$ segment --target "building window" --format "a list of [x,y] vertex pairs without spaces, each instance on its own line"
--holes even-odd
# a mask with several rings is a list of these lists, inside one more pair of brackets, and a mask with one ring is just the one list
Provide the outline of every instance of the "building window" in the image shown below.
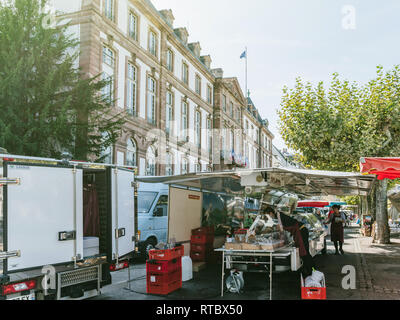
[[172,50],[168,49],[167,52],[167,69],[171,72],[173,72],[174,68],[174,52],[173,54]]
[[223,128],[221,131],[221,150],[224,156],[225,156],[226,144],[226,138],[225,133],[226,135],[226,129]]
[[185,158],[183,158],[182,161],[181,170],[181,174],[187,174],[188,172],[188,160]]
[[195,144],[199,147],[201,147],[201,113],[200,111],[196,111],[195,116]]
[[231,131],[229,132],[230,140],[229,142],[230,146],[230,152],[233,152],[234,150],[234,136],[233,131]]
[[212,87],[209,85],[207,85],[207,102],[210,104],[212,104],[213,98],[212,100],[213,92]]
[[201,172],[201,164],[199,163],[198,162],[195,166],[195,172]]
[[113,104],[114,100],[114,79],[113,75],[108,74],[107,72],[103,72],[102,75],[102,79],[103,81],[107,81],[107,84],[103,87],[102,92],[104,96],[104,97],[108,103]]
[[104,0],[104,13],[107,18],[113,21],[114,21],[114,0]]
[[168,176],[174,175],[173,174],[173,167],[172,163],[173,163],[172,159],[172,155],[168,152],[166,155],[166,173],[164,173]]
[[230,115],[233,119],[233,115],[234,109],[233,102],[230,102]]
[[127,91],[126,95],[127,95],[126,99],[127,103],[127,112],[131,114],[131,115],[135,115],[136,113],[137,82],[137,70],[135,66],[130,63],[128,63],[127,74]]
[[149,34],[149,50],[152,55],[156,56],[157,54],[157,38],[156,34],[152,31],[150,31]]
[[106,85],[103,87],[102,92],[105,98],[108,102],[108,103],[112,104],[114,100],[114,69],[115,61],[114,52],[109,48],[105,46],[103,47],[102,64],[102,80],[107,81]]
[[137,153],[136,144],[132,139],[128,139],[127,143],[127,147],[126,162],[127,166],[136,166],[136,155]]
[[168,91],[167,90],[166,97],[166,131],[168,134],[171,133],[171,126],[173,119],[173,96],[172,92]]
[[147,119],[150,124],[155,124],[156,122],[156,82],[152,77],[148,77],[147,94]]
[[199,95],[201,95],[201,80],[200,76],[196,75],[195,82],[195,92]]
[[103,48],[103,63],[111,67],[112,68],[114,68],[115,62],[114,52],[109,48],[105,46]]
[[227,98],[224,94],[222,97],[222,107],[224,112],[226,112],[227,104]]
[[[100,154],[100,161],[103,163],[108,164],[112,164],[113,160],[113,149],[112,145],[108,145],[107,147],[103,148]],[[102,135],[102,141],[105,142],[109,140],[110,138],[109,134],[107,132],[103,132]]]
[[152,146],[150,146],[147,151],[146,156],[147,161],[146,162],[146,175],[149,176],[154,176],[155,174],[155,168],[156,158],[154,150]]
[[240,153],[240,135],[238,134],[236,134],[235,141],[235,153],[238,154]]
[[189,83],[189,69],[187,64],[185,63],[183,63],[182,66],[182,80],[187,86]]
[[131,12],[129,14],[129,36],[136,41],[138,40],[138,19],[136,15]]
[[185,141],[187,139],[186,136],[187,138],[188,120],[188,105],[186,102],[182,102],[182,106],[181,115],[182,113],[181,122],[181,131],[182,137]]
[[210,154],[212,153],[212,121],[211,119],[207,119],[207,147]]

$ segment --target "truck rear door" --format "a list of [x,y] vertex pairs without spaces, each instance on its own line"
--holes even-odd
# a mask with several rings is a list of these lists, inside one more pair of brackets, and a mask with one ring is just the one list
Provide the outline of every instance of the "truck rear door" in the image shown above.
[[3,187],[4,251],[20,250],[20,257],[8,259],[4,262],[4,271],[13,272],[40,267],[46,265],[52,265],[70,262],[83,256],[82,213],[82,170],[67,166],[55,166],[36,164],[28,164],[12,162],[3,162],[3,173],[6,178],[19,178],[19,184],[8,184]]
[[113,168],[111,171],[111,190],[112,234],[112,252],[113,260],[116,260],[134,251],[135,249],[135,243],[134,238],[136,233],[135,222],[135,204],[134,189],[133,185],[134,181],[134,171],[117,168]]

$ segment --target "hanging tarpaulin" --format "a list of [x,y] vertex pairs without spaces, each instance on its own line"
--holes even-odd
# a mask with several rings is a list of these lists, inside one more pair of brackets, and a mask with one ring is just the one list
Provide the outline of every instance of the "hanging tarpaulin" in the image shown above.
[[400,158],[360,158],[360,167],[361,173],[366,174],[376,174],[378,180],[382,180],[386,178],[389,179],[395,179],[400,178]]

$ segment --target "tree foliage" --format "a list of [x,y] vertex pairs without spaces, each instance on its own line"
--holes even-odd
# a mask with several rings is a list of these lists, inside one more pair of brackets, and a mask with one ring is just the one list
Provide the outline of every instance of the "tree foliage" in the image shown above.
[[279,115],[279,125],[281,134],[288,147],[294,150],[302,162],[308,167],[330,170],[359,171],[359,157],[370,157],[399,156],[400,152],[400,67],[396,66],[391,70],[385,72],[382,67],[378,65],[377,69],[376,78],[364,84],[351,83],[347,80],[341,80],[338,74],[334,74],[328,89],[322,81],[315,86],[298,78],[293,89],[284,88]]
[[[117,140],[124,118],[112,108],[113,102],[101,93],[103,88],[109,83],[105,80],[100,80],[98,76],[91,78],[82,73],[76,65],[79,53],[79,42],[67,33],[68,25],[49,28],[44,22],[48,15],[45,8],[46,1],[30,0],[14,0],[0,3],[0,146],[5,147],[10,153],[59,158],[63,152],[70,152],[75,159],[85,160],[92,155],[99,157],[102,151]],[[102,137],[107,132],[107,138]]]

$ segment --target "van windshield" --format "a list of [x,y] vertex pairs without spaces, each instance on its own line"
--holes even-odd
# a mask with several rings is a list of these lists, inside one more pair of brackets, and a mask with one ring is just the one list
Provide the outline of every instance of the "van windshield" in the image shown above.
[[141,213],[147,213],[149,212],[154,201],[158,193],[156,192],[151,192],[139,191],[138,194],[138,212]]

